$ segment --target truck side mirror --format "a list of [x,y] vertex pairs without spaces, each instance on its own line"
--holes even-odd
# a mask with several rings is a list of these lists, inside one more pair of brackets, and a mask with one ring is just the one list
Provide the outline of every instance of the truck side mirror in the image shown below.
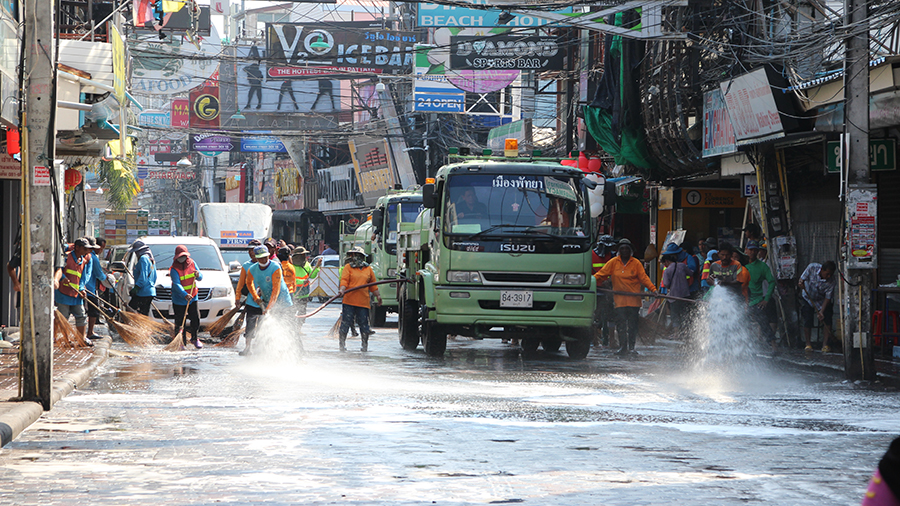
[[372,225],[374,230],[376,234],[381,232],[383,227],[384,217],[384,208],[378,208],[372,211]]
[[122,261],[114,261],[116,262],[111,262],[109,265],[109,270],[113,272],[126,272],[127,270],[126,264]]
[[422,186],[423,205],[425,208],[434,209],[436,206],[436,202],[434,196],[434,184],[426,184]]

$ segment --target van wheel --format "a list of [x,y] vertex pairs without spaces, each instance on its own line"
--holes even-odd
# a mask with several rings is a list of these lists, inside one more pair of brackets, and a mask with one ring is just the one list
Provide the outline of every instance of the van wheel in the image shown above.
[[566,341],[566,351],[569,357],[576,360],[583,360],[588,354],[591,347],[591,342],[589,329],[584,329],[577,328],[573,329],[569,329],[569,334],[576,339]]
[[527,354],[532,354],[536,353],[538,348],[541,343],[541,340],[534,338],[525,338],[520,341],[522,350]]

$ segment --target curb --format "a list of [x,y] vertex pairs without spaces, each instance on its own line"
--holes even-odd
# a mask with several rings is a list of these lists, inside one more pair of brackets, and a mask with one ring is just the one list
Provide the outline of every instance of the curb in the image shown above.
[[[94,349],[92,358],[86,365],[53,381],[51,388],[51,410],[53,405],[73,391],[77,386],[82,386],[90,380],[95,370],[108,359],[111,340],[108,336],[94,342]],[[36,402],[27,401],[13,403],[13,407],[0,415],[0,447],[6,446],[32,424],[38,420],[43,413],[42,405]]]

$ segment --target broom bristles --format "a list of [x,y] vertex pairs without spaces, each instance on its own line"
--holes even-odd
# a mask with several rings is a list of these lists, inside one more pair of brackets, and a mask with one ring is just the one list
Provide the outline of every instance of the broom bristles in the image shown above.
[[163,322],[158,321],[148,316],[134,312],[121,312],[126,324],[139,328],[151,333],[158,333],[167,335],[171,335],[175,329],[173,324],[167,320]]
[[184,345],[183,335],[183,331],[179,331],[173,338],[171,342],[164,347],[164,351],[179,351],[184,350],[185,346]]
[[137,347],[145,347],[156,342],[151,333],[147,332],[146,330],[123,323],[117,322],[112,319],[107,319],[108,323],[127,344]]
[[207,331],[214,337],[219,337],[226,328],[231,320],[242,308],[240,305],[237,305],[217,319],[217,320],[207,327]]
[[62,349],[85,348],[92,346],[86,340],[68,321],[58,310],[55,310],[54,327],[54,332],[55,336],[54,341],[55,346]]
[[213,346],[216,347],[221,347],[232,348],[236,346],[241,336],[245,329],[243,327],[239,327],[231,332],[224,338],[218,343]]

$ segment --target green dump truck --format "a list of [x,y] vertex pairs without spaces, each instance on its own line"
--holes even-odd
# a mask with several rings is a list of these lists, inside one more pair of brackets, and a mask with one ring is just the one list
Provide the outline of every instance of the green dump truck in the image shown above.
[[[422,209],[422,194],[420,189],[414,190],[393,190],[378,199],[368,221],[358,226],[352,234],[341,234],[341,257],[354,246],[359,246],[365,249],[377,280],[385,280],[397,277],[397,258],[396,254],[398,231],[398,223],[414,221]],[[377,327],[384,327],[387,312],[398,313],[398,283],[388,283],[378,286],[383,305],[373,303],[370,313],[370,325]]]
[[568,356],[580,360],[590,352],[592,315],[595,305],[595,281],[591,274],[592,233],[587,189],[595,185],[580,170],[551,161],[495,160],[471,159],[441,167],[432,182],[423,186],[423,209],[414,222],[399,223],[397,256],[399,274],[410,280],[400,288],[400,342],[403,349],[414,350],[421,343],[429,356],[443,356],[449,334],[479,338],[518,338],[525,352],[534,352],[540,345],[547,351],[557,351],[564,341]]

